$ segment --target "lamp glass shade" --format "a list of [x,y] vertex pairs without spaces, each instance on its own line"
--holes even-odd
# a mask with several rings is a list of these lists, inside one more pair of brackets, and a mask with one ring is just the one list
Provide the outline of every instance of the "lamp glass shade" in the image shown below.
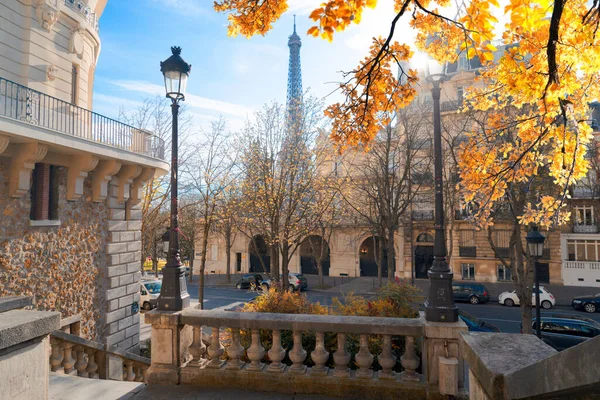
[[184,100],[187,86],[187,82],[191,69],[191,65],[186,63],[181,57],[181,47],[171,47],[172,54],[169,58],[161,63],[161,71],[164,77],[165,83],[166,96],[174,100]]
[[435,60],[431,58],[430,57],[427,61],[427,77],[431,80],[436,81],[436,82],[441,80],[444,76],[443,65],[439,63]]
[[537,227],[534,226],[531,230],[526,237],[527,245],[528,243],[529,252],[532,257],[538,258],[542,256],[544,248],[545,240],[545,236],[539,232]]

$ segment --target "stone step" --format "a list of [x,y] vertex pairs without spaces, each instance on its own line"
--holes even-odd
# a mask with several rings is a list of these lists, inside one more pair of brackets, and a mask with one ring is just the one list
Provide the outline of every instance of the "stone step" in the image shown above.
[[53,373],[51,371],[49,381],[49,400],[113,400],[117,399],[122,400],[126,400],[131,398],[147,386],[143,383],[83,378],[79,377]]
[[321,396],[297,394],[285,394],[268,392],[258,392],[249,390],[227,389],[213,389],[183,385],[181,386],[148,386],[131,398],[131,400],[171,400],[175,399],[180,400],[339,400],[339,398],[334,398],[325,396]]

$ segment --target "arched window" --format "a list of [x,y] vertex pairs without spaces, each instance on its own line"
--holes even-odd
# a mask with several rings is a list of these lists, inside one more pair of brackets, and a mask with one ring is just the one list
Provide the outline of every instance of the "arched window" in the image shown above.
[[434,239],[432,235],[428,233],[421,233],[417,238],[416,242],[426,243],[430,243],[434,242]]

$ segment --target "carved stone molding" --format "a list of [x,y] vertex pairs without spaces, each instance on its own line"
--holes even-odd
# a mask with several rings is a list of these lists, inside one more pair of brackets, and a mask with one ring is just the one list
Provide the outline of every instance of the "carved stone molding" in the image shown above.
[[61,0],[37,0],[36,11],[36,16],[39,24],[46,30],[50,32],[55,24],[58,20],[60,13],[60,9],[62,2]]
[[118,203],[125,203],[129,199],[130,193],[130,186],[132,185],[134,178],[138,177],[142,171],[142,167],[135,165],[123,165],[119,171],[113,179],[112,178],[112,183],[117,186],[117,191],[116,195]]
[[78,28],[71,31],[71,36],[69,44],[69,51],[74,54],[80,59],[84,58],[83,57],[85,41],[84,40],[84,36],[85,30]]
[[86,155],[72,156],[69,162],[67,178],[67,192],[66,196],[67,200],[74,201],[78,199],[83,195],[84,185],[84,181],[90,171],[94,169],[98,164],[99,160],[96,156]]
[[49,147],[35,143],[28,143],[15,146],[11,163],[9,181],[9,195],[12,197],[21,197],[30,190],[31,184],[31,172],[35,167],[35,163],[42,161],[47,153]]
[[101,202],[105,200],[108,195],[108,184],[112,178],[121,168],[121,162],[114,160],[104,160],[100,161],[92,173],[92,200],[95,202]]
[[8,145],[10,142],[10,138],[6,136],[0,135],[0,154],[1,154],[5,151],[8,146]]
[[51,64],[47,66],[47,70],[46,72],[47,78],[49,81],[53,81],[57,78],[59,71],[58,67],[52,64]]
[[143,187],[148,181],[154,177],[155,172],[155,168],[143,168],[141,173],[134,179],[131,185],[129,202],[134,205],[139,203],[141,199],[142,195],[141,190],[142,192]]

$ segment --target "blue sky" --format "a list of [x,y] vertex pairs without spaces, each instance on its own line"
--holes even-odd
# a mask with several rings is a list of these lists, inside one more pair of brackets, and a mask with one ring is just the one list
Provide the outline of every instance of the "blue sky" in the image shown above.
[[[228,119],[230,128],[235,131],[265,103],[274,100],[285,103],[287,83],[288,55],[287,40],[293,29],[293,13],[297,14],[298,32],[304,41],[301,51],[303,78],[303,87],[319,97],[325,96],[337,87],[333,83],[341,80],[340,70],[351,70],[365,56],[373,36],[386,35],[389,29],[390,16],[393,11],[392,0],[380,0],[377,9],[365,11],[361,25],[355,25],[337,36],[333,43],[306,36],[307,29],[312,25],[307,15],[323,0],[290,0],[290,10],[275,25],[274,29],[265,37],[258,36],[251,39],[227,37],[227,17],[212,10],[213,0],[109,0],[100,20],[101,53],[96,70],[94,93],[94,111],[116,118],[120,106],[127,108],[136,107],[144,99],[164,94],[163,80],[158,63],[170,56],[170,45],[182,46],[182,57],[193,66],[185,102],[197,125],[204,125],[221,115]],[[404,28],[396,37],[402,41],[410,41],[412,33]],[[328,104],[340,99],[335,93],[324,100]]]

